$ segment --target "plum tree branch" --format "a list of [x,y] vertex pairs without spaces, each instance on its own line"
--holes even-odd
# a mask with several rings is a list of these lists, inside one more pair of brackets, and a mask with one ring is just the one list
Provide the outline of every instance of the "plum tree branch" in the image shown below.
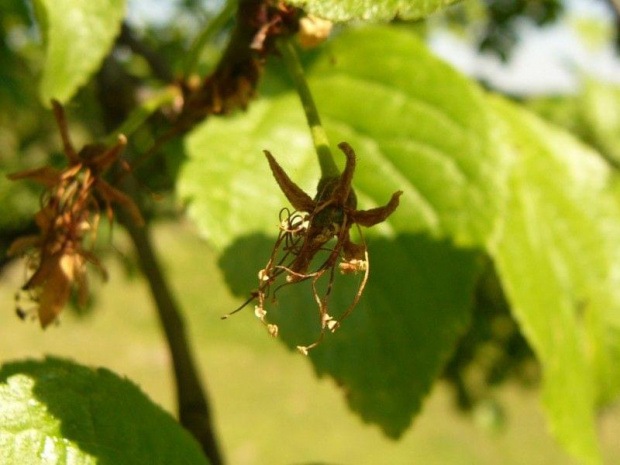
[[[187,336],[181,311],[167,282],[150,239],[148,226],[138,227],[127,212],[120,208],[116,212],[118,219],[125,227],[131,238],[137,254],[140,267],[149,285],[159,319],[171,356],[174,373],[179,421],[198,441],[211,464],[219,465],[224,462],[218,446],[207,395],[203,386],[195,363]],[[98,75],[99,97],[105,126],[108,132],[126,120],[132,107],[133,99],[129,97],[117,98],[121,96],[131,96],[135,91],[127,74],[112,57],[108,57]],[[124,192],[137,202],[137,191],[136,180],[132,177],[126,177],[120,185]]]
[[[178,305],[163,273],[150,238],[148,227],[137,227],[131,219],[122,214],[121,219],[133,242],[141,269],[148,283],[172,359],[177,396],[179,420],[182,425],[191,432],[198,441],[212,465],[221,465],[223,461],[214,430],[210,405],[206,394],[201,382],[188,340],[182,315]],[[123,184],[130,184],[132,180],[128,177]]]

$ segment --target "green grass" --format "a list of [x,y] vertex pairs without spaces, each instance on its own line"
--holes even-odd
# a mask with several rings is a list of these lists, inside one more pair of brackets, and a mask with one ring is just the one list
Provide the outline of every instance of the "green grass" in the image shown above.
[[[155,240],[168,275],[186,314],[187,322],[199,366],[214,407],[217,428],[228,462],[233,465],[268,464],[453,464],[567,464],[572,463],[547,432],[536,391],[523,391],[513,386],[503,388],[497,393],[507,411],[507,424],[503,430],[494,432],[478,427],[471,419],[455,412],[447,386],[438,384],[412,427],[400,441],[387,440],[376,427],[363,423],[347,409],[343,394],[330,379],[317,379],[307,359],[297,353],[289,352],[277,341],[270,338],[249,309],[226,321],[220,321],[219,316],[235,308],[240,302],[228,293],[218,270],[216,256],[186,227],[165,225],[157,228]],[[106,261],[111,280],[105,285],[95,285],[97,300],[95,311],[82,319],[69,312],[63,315],[61,324],[42,332],[36,323],[23,323],[13,313],[13,293],[20,286],[23,275],[21,264],[14,266],[0,278],[0,328],[0,361],[53,354],[72,358],[81,363],[107,367],[134,380],[157,402],[170,411],[174,410],[173,389],[167,353],[145,284],[140,277],[128,275],[115,259]],[[601,417],[601,434],[608,463],[620,463],[620,420],[617,408]],[[130,250],[118,231],[115,238],[121,250]]]

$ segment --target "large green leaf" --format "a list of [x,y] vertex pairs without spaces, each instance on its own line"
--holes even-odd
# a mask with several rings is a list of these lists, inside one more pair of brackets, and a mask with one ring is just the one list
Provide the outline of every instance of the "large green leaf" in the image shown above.
[[35,9],[47,47],[47,54],[40,86],[40,96],[44,105],[49,105],[52,98],[64,102],[70,100],[80,86],[84,84],[97,69],[108,52],[120,30],[121,23],[125,13],[125,0],[35,0]]
[[[468,322],[474,283],[477,275],[476,252],[459,250],[452,243],[481,248],[491,237],[502,201],[504,167],[501,153],[497,151],[484,98],[477,87],[431,56],[419,41],[406,32],[383,29],[356,30],[342,35],[313,66],[311,86],[332,142],[348,141],[358,152],[358,168],[354,183],[362,208],[384,204],[395,190],[402,189],[401,206],[385,225],[375,228],[369,247],[371,268],[369,284],[360,304],[341,329],[310,355],[317,372],[330,375],[343,386],[350,404],[365,419],[379,424],[389,436],[398,436],[409,424]],[[231,118],[212,120],[195,130],[187,140],[188,159],[180,173],[179,194],[188,201],[190,213],[206,237],[218,248],[228,247],[221,262],[229,281],[240,295],[257,286],[256,272],[265,266],[277,231],[279,209],[289,205],[277,187],[261,150],[269,148],[301,187],[312,192],[318,179],[318,166],[297,95],[288,93],[254,102],[248,112]],[[267,309],[281,327],[281,339],[289,346],[311,343],[320,324],[311,291],[300,286],[279,291],[277,307]],[[335,316],[345,311],[360,280],[348,275],[337,280],[329,309]],[[336,151],[339,163],[345,158]]]
[[[436,237],[450,237],[457,245],[480,246],[485,244],[493,231],[503,202],[505,167],[483,95],[475,85],[432,56],[413,35],[383,27],[344,33],[315,64],[311,72],[311,87],[332,143],[348,141],[358,153],[358,168],[354,183],[362,208],[384,204],[395,190],[404,190],[400,207],[383,230],[412,233],[427,232]],[[196,129],[186,142],[189,159],[182,170],[178,185],[180,196],[189,201],[190,214],[215,247],[227,246],[236,236],[257,231],[273,233],[278,210],[286,205],[261,152],[264,148],[270,150],[294,179],[311,192],[318,181],[318,167],[301,107],[296,95],[289,93],[254,103],[248,112],[228,119],[211,120]],[[345,158],[334,148],[339,163]]]
[[197,443],[175,420],[148,399],[135,385],[105,369],[91,369],[58,358],[48,358],[43,361],[28,361],[5,364],[0,370],[0,464],[64,463],[79,464],[207,464]]
[[[322,344],[308,353],[318,375],[327,375],[333,378],[345,393],[348,405],[366,421],[378,424],[389,437],[399,437],[410,424],[413,416],[418,413],[422,402],[470,321],[470,310],[478,268],[477,252],[457,249],[446,241],[436,241],[424,235],[401,234],[391,239],[379,238],[369,241],[370,265],[370,280],[360,303],[338,331],[328,336]],[[316,341],[319,334],[320,320],[309,282],[279,290],[277,303],[267,305],[269,321],[279,326],[279,337],[290,349]],[[256,271],[264,267],[274,240],[259,234],[241,238],[224,253],[220,261],[227,282],[234,292],[244,297],[257,282]],[[337,276],[330,302],[330,314],[336,318],[347,309],[358,289],[361,277]],[[246,317],[252,313],[248,308]]]
[[426,16],[441,8],[454,3],[459,0],[287,0],[288,3],[304,8],[307,12],[316,16],[338,22],[354,20],[377,21],[388,21],[397,17],[401,19],[418,19]]
[[602,159],[562,131],[551,127],[527,112],[495,99],[494,104],[506,136],[514,151],[514,166],[509,184],[512,192],[503,228],[494,252],[499,274],[515,314],[544,368],[544,401],[553,431],[569,451],[590,464],[599,461],[595,421],[598,406],[616,395],[620,386],[620,228],[620,207],[618,203],[618,178]]

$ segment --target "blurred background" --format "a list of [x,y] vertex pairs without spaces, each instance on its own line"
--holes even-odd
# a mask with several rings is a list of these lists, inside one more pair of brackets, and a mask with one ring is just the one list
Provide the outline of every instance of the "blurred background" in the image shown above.
[[[539,370],[530,350],[510,316],[492,268],[488,270],[477,291],[474,321],[412,427],[399,442],[388,439],[375,427],[367,425],[348,410],[342,394],[331,380],[315,378],[311,364],[264,334],[263,328],[244,314],[223,322],[218,318],[241,304],[229,293],[218,266],[218,256],[198,236],[171,194],[177,165],[165,151],[140,168],[148,189],[164,195],[163,201],[146,196],[147,214],[154,222],[154,241],[166,272],[187,319],[187,326],[202,375],[214,408],[216,428],[230,464],[446,464],[572,464],[547,431],[538,394]],[[0,6],[0,210],[0,362],[50,354],[72,358],[84,364],[104,366],[135,381],[155,401],[169,411],[174,411],[174,396],[169,357],[144,279],[139,274],[130,243],[121,227],[102,227],[98,240],[110,278],[105,284],[93,277],[93,298],[88,308],[71,307],[60,324],[43,332],[35,322],[23,322],[15,316],[14,293],[24,283],[24,263],[6,259],[6,249],[13,239],[34,229],[31,219],[39,201],[36,186],[6,182],[5,174],[46,163],[63,163],[53,117],[38,102],[36,77],[40,74],[44,54],[29,2],[3,2]],[[545,118],[563,126],[595,148],[616,167],[620,165],[620,10],[615,0],[467,0],[411,27],[426,38],[433,52],[490,89],[525,103]],[[218,13],[222,2],[198,0],[129,0],[128,28],[177,73],[189,43],[204,23]],[[98,103],[98,78],[83,88],[68,108],[72,136],[77,146],[108,133]],[[118,64],[136,86],[154,79],[144,57],[128,42],[119,44],[104,69],[110,71]],[[620,464],[620,408],[602,413],[599,426],[606,462]],[[225,32],[206,47],[199,64],[205,72],[216,62],[226,37]],[[153,137],[148,128],[135,135],[138,145],[148,146]],[[168,152],[183,150],[177,146],[167,148]]]

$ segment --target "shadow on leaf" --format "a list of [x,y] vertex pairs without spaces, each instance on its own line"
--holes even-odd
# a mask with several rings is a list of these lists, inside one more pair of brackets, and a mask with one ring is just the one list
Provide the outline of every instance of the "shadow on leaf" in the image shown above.
[[[397,438],[407,429],[462,334],[469,324],[474,291],[481,265],[479,251],[458,249],[447,241],[437,241],[425,235],[402,234],[392,239],[376,238],[368,241],[370,260],[370,279],[359,304],[337,332],[328,335],[322,345],[310,351],[309,357],[318,375],[329,375],[342,387],[351,409],[360,414],[364,421],[378,424],[388,437]],[[319,312],[311,291],[310,281],[279,289],[276,300],[265,307],[271,320],[280,327],[280,340],[290,349],[314,341],[320,331]],[[218,263],[233,294],[247,296],[258,284],[257,272],[264,267],[273,246],[273,239],[257,234],[240,238],[224,252]],[[329,307],[329,313],[336,317],[346,310],[356,293],[361,276],[336,276]]]
[[91,369],[60,358],[48,357],[43,360],[29,360],[5,364],[0,369],[0,416],[3,420],[0,426],[0,436],[4,436],[0,459],[1,463],[39,463],[43,452],[47,458],[55,457],[54,463],[98,463],[102,464],[143,463],[163,464],[168,463],[207,464],[197,443],[170,415],[147,398],[137,386],[106,369]]

